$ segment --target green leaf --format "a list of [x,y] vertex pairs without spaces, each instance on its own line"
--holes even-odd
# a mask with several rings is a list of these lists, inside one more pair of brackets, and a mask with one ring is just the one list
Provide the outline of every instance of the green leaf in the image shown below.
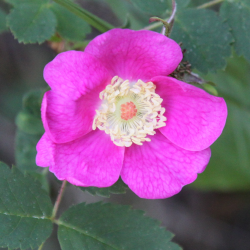
[[48,8],[48,4],[42,4],[38,2],[41,2],[37,0],[33,3],[29,3],[29,1],[26,3],[15,4],[13,9],[7,18],[7,23],[15,37],[19,42],[28,43],[41,43],[48,39],[55,33],[56,23],[56,19],[54,13]]
[[16,118],[16,122],[18,129],[16,133],[16,146],[15,151],[16,163],[18,167],[23,171],[34,172],[40,171],[43,169],[36,166],[35,161],[36,153],[36,145],[44,132],[44,130],[41,119],[41,111],[40,111],[42,99],[44,91],[40,90],[41,91],[34,91],[30,92],[24,96],[23,101],[23,108]]
[[214,71],[218,69],[224,68],[226,66],[226,62],[225,58],[231,56],[231,49],[230,44],[232,41],[232,37],[229,32],[229,28],[227,24],[223,23],[216,13],[210,10],[200,9],[201,10],[191,9],[187,9],[189,10],[184,10],[178,13],[177,18],[176,16],[174,27],[171,36],[175,41],[183,43],[182,48],[188,50],[185,54],[185,60],[188,60],[191,64],[193,68],[195,68],[204,73],[206,73],[209,71]]
[[[157,15],[155,16],[160,16],[165,13],[170,13],[172,9],[172,0],[153,0],[155,1],[149,0],[131,0],[132,3],[139,9],[151,15],[152,16]],[[177,5],[177,10],[181,9],[185,7],[189,4],[190,0],[175,0],[175,1]],[[109,0],[111,1],[113,0]]]
[[43,126],[41,122],[41,118],[38,118],[29,114],[29,113],[24,111],[19,113],[16,119],[16,123],[19,129],[29,134],[43,134],[44,130]]
[[243,58],[234,58],[229,60],[226,71],[220,71],[215,75],[208,75],[206,79],[217,83],[217,88],[221,96],[225,98],[228,108],[228,116],[225,128],[221,136],[212,146],[212,156],[209,164],[204,172],[198,176],[197,180],[193,184],[194,187],[207,190],[227,191],[250,190],[250,154],[249,156],[250,148],[250,98],[249,100],[250,92],[250,75],[249,71],[250,67]]
[[144,216],[144,211],[131,210],[129,206],[116,205],[107,203],[106,204],[98,203],[93,203],[88,205],[82,203],[72,207],[62,215],[62,216],[58,221],[59,226],[58,233],[58,237],[62,250],[70,250],[89,249],[102,250],[127,249],[146,250],[161,249],[178,250],[182,249],[177,245],[169,241],[174,236],[159,225],[160,223],[150,218]]
[[45,92],[44,90],[37,90],[35,91],[31,91],[24,95],[22,102],[23,106],[23,111],[28,113],[33,116],[41,119],[41,105],[43,97],[43,96]]
[[177,7],[177,11],[181,8],[183,8],[187,6],[190,2],[190,0],[176,0]]
[[7,29],[6,22],[6,16],[7,16],[5,12],[0,9],[0,33],[6,30]]
[[105,32],[109,30],[114,28],[114,26],[110,24],[98,17],[93,14],[82,8],[78,5],[68,0],[55,0],[53,1],[59,4],[68,10],[82,19],[94,27],[101,32]]
[[246,0],[241,0],[243,1],[229,2],[225,1],[222,5],[220,10],[220,14],[221,16],[227,23],[230,26],[232,34],[234,38],[235,42],[234,44],[235,50],[238,55],[243,55],[250,63],[250,52],[249,48],[250,38],[250,1]]
[[58,24],[57,27],[57,32],[64,38],[73,41],[83,41],[86,35],[87,34],[91,32],[91,30],[90,26],[86,22],[63,7],[55,3],[54,3],[52,7],[52,9],[54,12],[56,16]]
[[25,249],[36,248],[49,237],[52,232],[52,223],[49,218],[52,212],[52,205],[49,197],[45,191],[41,187],[39,183],[29,176],[24,176],[19,170],[14,167],[10,170],[7,165],[0,163],[0,239],[0,247],[7,247],[10,249],[14,249],[18,248]]
[[24,171],[35,172],[40,171],[44,168],[37,167],[35,161],[36,153],[36,145],[38,142],[42,135],[31,135],[19,130],[16,133],[16,141],[15,154],[15,158],[17,166],[20,170]]
[[83,191],[86,191],[93,195],[97,195],[103,197],[110,197],[110,194],[122,194],[126,192],[127,186],[120,178],[116,183],[111,186],[106,188],[90,187],[77,187],[79,188]]
[[126,1],[122,0],[118,0],[114,1],[115,0],[105,0],[114,13],[117,17],[122,23],[125,23],[126,19],[128,19],[129,11],[129,6],[132,4],[130,4]]
[[41,91],[36,91],[30,92],[24,96],[23,101],[23,108],[21,112],[17,115],[16,122],[18,129],[28,134],[41,135],[44,133],[44,130],[41,119],[41,110],[40,112],[42,99],[44,92],[40,90]]
[[169,0],[153,0],[155,1],[149,0],[131,0],[132,3],[138,8],[143,11],[148,13],[152,15],[160,15],[169,10]]
[[4,0],[7,2],[15,6],[16,5],[17,5],[25,3],[31,3],[44,4],[49,3],[50,0]]
[[111,0],[106,0],[109,6],[120,21],[121,22],[120,26],[128,25],[130,29],[132,29],[136,30],[141,29],[145,27],[145,23],[148,23],[150,16],[133,5],[129,2],[125,0],[115,0],[117,1]]

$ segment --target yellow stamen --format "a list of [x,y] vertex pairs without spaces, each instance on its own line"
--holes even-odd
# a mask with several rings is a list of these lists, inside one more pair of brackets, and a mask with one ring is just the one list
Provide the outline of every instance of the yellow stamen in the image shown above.
[[155,129],[165,126],[166,117],[164,115],[165,109],[161,105],[163,99],[157,94],[155,92],[156,86],[151,82],[144,82],[140,80],[133,84],[126,80],[125,81],[117,76],[116,76],[111,79],[111,84],[107,85],[105,89],[99,95],[100,99],[104,101],[102,103],[94,118],[92,129],[94,130],[98,128],[105,131],[105,133],[110,134],[111,139],[115,145],[129,147],[134,143],[138,145],[142,145],[142,142],[151,140],[145,136],[155,134]]

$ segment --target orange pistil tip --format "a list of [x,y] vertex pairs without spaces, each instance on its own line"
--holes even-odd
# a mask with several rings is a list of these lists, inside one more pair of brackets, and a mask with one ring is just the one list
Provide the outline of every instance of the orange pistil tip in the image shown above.
[[129,102],[127,102],[121,105],[121,119],[126,120],[132,119],[137,114],[137,110],[135,104],[131,101]]

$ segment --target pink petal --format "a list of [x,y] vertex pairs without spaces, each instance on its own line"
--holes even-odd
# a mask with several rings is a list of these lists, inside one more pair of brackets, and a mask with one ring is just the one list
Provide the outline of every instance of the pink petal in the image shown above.
[[210,148],[196,152],[192,151],[188,151],[173,144],[158,131],[155,135],[150,137],[152,141],[150,142],[144,142],[143,146],[139,146],[134,144],[125,151],[124,163],[121,175],[122,179],[130,188],[134,192],[141,198],[153,199],[166,198],[172,196],[180,191],[183,186],[192,182],[197,178],[197,173],[201,173],[205,168],[209,161],[211,154]]
[[79,97],[88,93],[95,88],[100,85],[102,85],[104,90],[106,84],[110,83],[110,76],[108,72],[101,64],[101,63],[92,56],[86,53],[78,51],[70,51],[64,52],[56,56],[54,60],[47,64],[44,70],[44,79],[49,85],[53,91],[58,92],[63,95],[74,100],[78,99]]
[[167,117],[166,126],[159,129],[171,142],[172,142],[180,147],[188,150],[197,151],[208,148],[221,134],[226,122],[227,114],[227,107],[223,98],[212,96],[203,90],[189,84],[177,80],[173,78],[160,76],[151,79],[156,85],[156,93],[160,95],[163,100],[162,106],[166,108],[165,116]]
[[99,93],[103,90],[102,86],[98,86],[92,91],[84,96],[80,96],[77,100],[73,100],[61,93],[57,92],[49,91],[45,93],[42,105],[42,119],[44,126],[45,130],[53,141],[57,143],[63,143],[67,142],[72,141],[86,134],[92,130],[93,119],[96,113],[95,111],[99,106],[101,100],[99,98]]
[[37,152],[36,161],[37,166],[46,167],[53,165],[53,161],[54,145],[52,141],[51,141],[46,133],[44,133],[44,134],[39,141],[36,147]]
[[88,186],[105,187],[110,186],[118,180],[122,166],[124,155],[124,148],[116,146],[110,139],[110,136],[99,130],[91,132],[79,139],[68,143],[60,144],[54,144],[53,160],[54,164],[50,165],[50,171],[54,173],[58,179],[68,181],[74,185],[83,186]]
[[144,30],[136,31],[125,29],[113,29],[97,37],[89,43],[89,44],[84,51],[98,58],[105,67],[111,72],[113,76],[117,75],[123,79],[136,80],[140,79],[146,81],[155,76],[160,75],[167,75],[173,72],[182,59],[182,52],[179,45],[174,41],[156,32]]

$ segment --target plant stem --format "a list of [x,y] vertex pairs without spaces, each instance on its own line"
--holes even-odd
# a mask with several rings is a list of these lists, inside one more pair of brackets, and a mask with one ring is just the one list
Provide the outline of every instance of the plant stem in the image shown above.
[[[162,22],[156,22],[158,23],[154,23],[143,28],[145,30],[153,30],[162,26],[163,26]],[[162,19],[167,22],[169,20],[167,19]]]
[[63,194],[64,193],[67,182],[68,181],[64,180],[61,187],[59,191],[59,193],[56,200],[53,210],[51,218],[52,221],[56,219],[55,218],[57,214],[58,209],[62,198]]
[[197,9],[202,9],[210,7],[220,3],[224,1],[225,0],[214,0],[209,2],[208,2],[197,7]]
[[42,175],[46,175],[49,171],[49,167],[47,167],[43,169],[42,174]]
[[53,1],[62,6],[85,21],[94,27],[101,32],[105,32],[116,27],[103,20],[97,16],[80,7],[80,6],[68,0],[53,0]]
[[[197,9],[202,9],[210,7],[220,3],[224,1],[225,0],[214,0],[209,2],[208,2],[197,7]],[[160,22],[158,22],[147,26],[142,29],[146,30],[153,30],[162,26],[162,23]],[[168,21],[168,19],[164,19],[164,21]]]
[[43,247],[45,242],[44,242],[39,246],[38,250],[42,250]]

